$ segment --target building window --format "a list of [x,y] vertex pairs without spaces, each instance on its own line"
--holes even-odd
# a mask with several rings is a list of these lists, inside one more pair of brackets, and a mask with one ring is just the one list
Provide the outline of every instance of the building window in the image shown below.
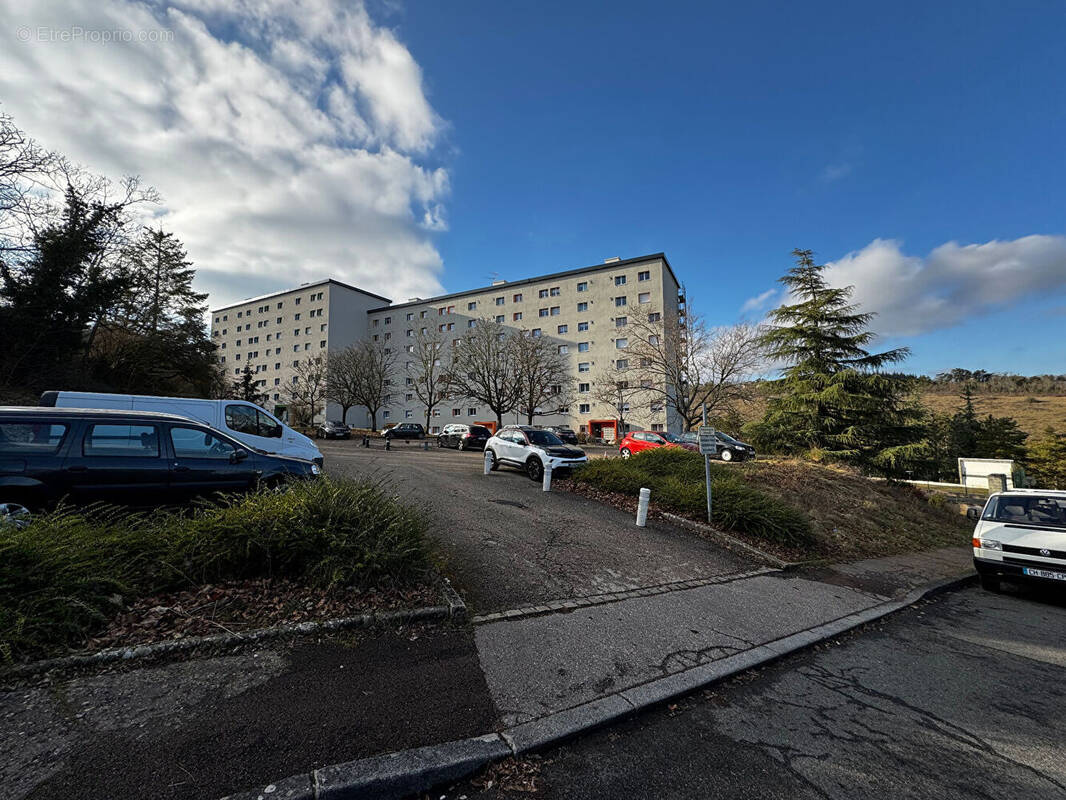
[[550,311],[550,315],[555,316],[559,315],[560,313],[560,307],[556,306],[555,307],[551,307]]
[[615,303],[616,307],[625,307],[627,304],[627,296],[615,297]]
[[405,332],[406,337],[410,338],[414,336],[414,333],[413,329],[407,329]]
[[557,334],[564,334],[568,333],[568,326],[564,324],[557,326]]
[[577,305],[577,312],[584,312],[588,310],[588,302],[579,302]]
[[320,343],[320,348],[325,348],[326,346],[326,340],[321,340]]
[[505,321],[505,315],[500,314],[502,315],[497,315],[495,318],[495,322],[499,324],[503,324]]
[[386,419],[390,417],[390,411],[385,409],[382,413],[383,418],[387,418]]
[[514,303],[518,303],[522,302],[523,296],[521,293],[517,293],[513,295],[512,300]]
[[578,332],[589,331],[589,325],[588,321],[578,322]]
[[547,289],[541,289],[538,293],[538,297],[544,299],[542,298],[546,298],[550,295],[549,294]]
[[566,345],[559,345],[558,348],[558,353],[561,354],[567,354],[568,352],[568,346]]
[[579,342],[578,345],[578,352],[589,352],[589,342]]
[[414,318],[414,313],[412,312],[408,312],[404,318],[408,321],[412,321]]
[[616,328],[626,327],[628,323],[627,317],[623,316],[621,317],[616,317],[615,322]]
[[615,344],[617,349],[625,349],[628,345],[628,338],[619,338],[615,340]]
[[411,418],[413,414],[414,413],[410,410],[405,410],[404,415],[405,413],[405,418]]
[[590,366],[589,362],[580,362],[578,365],[578,373],[586,373],[590,371]]
[[553,287],[549,289],[549,296],[560,296],[560,287]]
[[531,330],[531,336],[534,338],[538,338],[542,336],[542,331],[540,328],[536,328]]
[[650,281],[651,276],[649,271],[642,271],[638,273],[638,282]]
[[505,303],[505,298],[502,296],[495,298],[495,305],[498,306],[503,306]]
[[588,287],[588,283],[583,281],[578,283],[576,288],[578,292],[583,292],[587,291]]
[[648,318],[649,322],[659,322],[662,316],[660,312],[652,312],[648,314]]
[[428,314],[428,310],[422,310],[420,313],[420,318],[424,319],[427,315]]
[[538,313],[539,317],[545,317],[549,316],[549,308],[539,308]]
[[618,359],[615,364],[616,369],[623,370],[628,369],[629,366],[628,359]]
[[638,303],[644,304],[650,303],[650,292],[643,292],[638,294]]
[[296,313],[294,316],[294,320],[298,322],[301,318],[301,314],[300,313]]
[[461,416],[462,409],[460,408],[453,408],[452,411],[452,415],[453,417],[457,417]]
[[614,282],[616,286],[621,286],[626,284],[626,275],[620,275],[614,277]]
[[512,316],[513,317],[513,321],[521,321],[523,317],[523,316],[522,312],[514,312]]
[[650,335],[648,340],[650,345],[656,346],[659,344],[659,340],[658,336],[653,334],[654,335]]
[[387,325],[391,324],[391,317],[387,315],[384,319],[384,324]]
[[590,413],[590,404],[579,404],[579,413],[585,414]]
[[590,390],[590,383],[578,383],[578,393],[588,393]]
[[477,408],[475,407],[471,407],[467,408],[467,415],[470,416],[476,416],[477,412]]
[[472,320],[468,320],[468,328],[472,328],[476,327],[476,324],[477,320],[475,319],[470,319]]

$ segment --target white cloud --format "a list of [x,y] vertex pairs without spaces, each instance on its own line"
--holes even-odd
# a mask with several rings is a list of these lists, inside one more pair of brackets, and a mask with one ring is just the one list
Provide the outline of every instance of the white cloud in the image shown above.
[[1066,290],[1066,236],[1030,235],[1011,241],[994,240],[983,244],[960,245],[953,241],[937,247],[926,258],[904,255],[898,241],[876,239],[861,250],[829,263],[826,278],[835,286],[854,285],[854,299],[864,310],[878,313],[873,328],[883,336],[908,336],[951,327],[985,313],[1010,308],[1046,293]]
[[[19,126],[46,145],[110,177],[136,173],[164,195],[163,224],[183,239],[214,305],[329,275],[397,300],[440,291],[441,260],[430,235],[447,227],[443,204],[449,192],[448,174],[431,156],[445,126],[424,96],[420,67],[391,31],[376,25],[361,3],[342,0],[175,0],[169,4],[126,1],[59,0],[45,4],[0,0],[0,98]],[[56,33],[83,31],[130,31],[133,41],[56,41]],[[142,32],[172,31],[169,41],[140,41]]]
[[768,307],[771,303],[779,294],[779,290],[775,288],[771,288],[761,293],[746,300],[740,308],[742,314],[750,312],[760,311]]
[[849,162],[841,162],[827,165],[820,173],[819,178],[824,182],[834,182],[843,178],[851,174],[854,169],[854,165]]

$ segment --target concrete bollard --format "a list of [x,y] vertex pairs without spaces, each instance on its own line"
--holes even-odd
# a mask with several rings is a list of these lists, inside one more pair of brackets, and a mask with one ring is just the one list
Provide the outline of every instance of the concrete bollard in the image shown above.
[[551,488],[552,470],[552,466],[550,462],[544,465],[542,484],[542,491],[546,492],[550,492]]
[[429,448],[429,444],[428,441],[424,441],[422,445],[422,449],[427,452]]
[[391,449],[391,438],[389,437],[385,437],[385,442],[384,449],[387,451]]
[[639,494],[639,499],[636,523],[637,527],[645,527],[647,518],[650,499],[650,489],[646,488],[641,488]]
[[484,474],[489,475],[491,471],[492,457],[492,451],[486,449],[484,452]]

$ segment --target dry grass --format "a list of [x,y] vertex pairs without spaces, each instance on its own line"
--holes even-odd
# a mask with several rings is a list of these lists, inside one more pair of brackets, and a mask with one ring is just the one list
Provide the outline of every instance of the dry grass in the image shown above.
[[[1039,436],[1049,425],[1060,431],[1066,431],[1066,395],[1041,395],[1035,396],[1004,394],[977,394],[973,397],[978,415],[1010,416],[1017,421],[1021,429],[1031,436]],[[961,408],[962,400],[955,394],[927,392],[920,395],[920,402],[928,409],[938,413],[953,414]],[[759,396],[739,411],[743,423],[762,419],[766,409],[766,397]],[[736,435],[740,431],[728,431]]]
[[[1066,395],[1044,395],[1036,396],[1014,395],[988,395],[976,394],[973,399],[978,415],[1010,416],[1017,421],[1020,428],[1031,436],[1040,435],[1049,425],[1061,431],[1066,430]],[[936,412],[951,414],[959,410],[961,401],[956,395],[925,393],[921,399],[924,405]]]
[[750,485],[807,513],[819,543],[818,556],[839,560],[872,557],[953,545],[964,546],[968,543],[972,527],[954,508],[929,499],[913,487],[867,478],[851,469],[791,459],[762,459],[736,465]]

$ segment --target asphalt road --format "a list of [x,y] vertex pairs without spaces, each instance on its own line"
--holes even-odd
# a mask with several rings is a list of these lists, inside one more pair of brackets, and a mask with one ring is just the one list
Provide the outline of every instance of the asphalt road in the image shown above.
[[548,494],[521,472],[505,467],[484,476],[482,453],[438,449],[433,441],[428,452],[416,443],[397,443],[387,453],[377,440],[373,449],[363,448],[356,440],[320,442],[329,474],[370,477],[387,481],[394,491],[429,511],[432,531],[448,561],[446,568],[475,614],[539,604],[548,601],[620,591],[751,570],[753,564],[688,531],[651,518],[646,528],[636,528],[633,515],[560,490]]
[[[1030,593],[995,595],[971,588],[934,599],[830,645],[824,645],[663,708],[549,751],[532,760],[540,767],[540,798],[848,798],[1046,798],[1066,795],[1066,601]],[[483,781],[432,793],[434,797],[505,798],[517,796],[496,786],[483,792]]]
[[210,800],[323,766],[396,750],[480,734],[493,727],[496,716],[468,629],[411,626],[379,632],[354,632],[328,640],[292,640],[260,648],[97,675],[55,679],[21,688],[0,689],[0,797],[48,800],[177,800],[184,797]]

